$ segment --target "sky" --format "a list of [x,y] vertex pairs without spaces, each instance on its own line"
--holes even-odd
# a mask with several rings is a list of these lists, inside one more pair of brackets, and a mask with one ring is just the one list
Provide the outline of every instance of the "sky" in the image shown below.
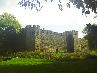
[[86,25],[84,24],[91,23],[96,23],[96,20],[93,19],[94,15],[94,14],[91,13],[91,14],[86,17],[85,15],[82,15],[81,10],[78,9],[74,7],[68,8],[67,9],[65,2],[66,4],[66,0],[61,0],[62,2],[63,7],[63,11],[60,11],[58,7],[59,0],[53,0],[52,4],[50,1],[51,0],[48,0],[46,3],[45,0],[38,0],[41,1],[41,5],[43,5],[43,9],[42,7],[41,11],[36,11],[35,8],[31,10],[29,8],[25,9],[24,7],[20,7],[18,4],[18,2],[21,0],[0,0],[0,14],[4,13],[5,12],[13,14],[15,16],[22,26],[23,27],[25,27],[27,25],[40,25],[41,28],[44,28],[48,30],[52,30],[52,31],[61,33],[65,31],[74,30],[78,31],[79,32],[79,36],[80,38],[84,36],[83,35],[82,31]]

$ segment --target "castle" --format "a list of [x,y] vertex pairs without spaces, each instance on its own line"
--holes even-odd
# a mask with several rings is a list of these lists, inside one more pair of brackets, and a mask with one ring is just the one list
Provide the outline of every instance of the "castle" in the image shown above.
[[25,45],[28,50],[37,51],[37,50],[44,51],[57,51],[55,52],[60,51],[75,51],[73,50],[77,49],[78,39],[78,31],[72,30],[74,31],[66,31],[62,33],[54,32],[50,30],[40,29],[40,26],[38,25],[33,25],[33,28],[31,25],[27,25],[24,29],[26,41],[25,39]]

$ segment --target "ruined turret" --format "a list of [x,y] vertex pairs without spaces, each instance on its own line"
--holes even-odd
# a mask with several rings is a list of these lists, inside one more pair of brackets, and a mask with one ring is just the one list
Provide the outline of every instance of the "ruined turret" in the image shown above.
[[70,31],[65,31],[65,35],[66,43],[66,48],[68,52],[73,52],[74,50],[74,42],[73,33]]
[[73,30],[71,31],[65,31],[65,35],[66,47],[67,51],[73,52],[74,50],[78,48],[78,31]]
[[25,28],[26,38],[26,42],[25,40],[26,44],[25,43],[27,50],[31,51],[32,49],[32,42],[33,44],[32,40],[33,42],[32,38],[33,40],[32,35],[32,29],[31,25],[27,25]]

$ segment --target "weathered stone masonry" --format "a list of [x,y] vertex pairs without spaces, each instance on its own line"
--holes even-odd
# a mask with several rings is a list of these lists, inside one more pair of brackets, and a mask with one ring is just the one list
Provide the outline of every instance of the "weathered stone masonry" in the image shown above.
[[77,47],[78,41],[78,31],[73,31],[75,30],[71,31],[66,31],[62,33],[54,32],[50,30],[40,29],[40,26],[38,25],[33,25],[33,28],[31,25],[27,25],[25,28],[26,38],[26,42],[25,40],[26,46],[26,48],[29,50],[36,51],[34,50],[47,51],[57,51],[55,50],[60,51],[65,51],[63,50],[71,51],[75,51],[73,50],[79,48]]

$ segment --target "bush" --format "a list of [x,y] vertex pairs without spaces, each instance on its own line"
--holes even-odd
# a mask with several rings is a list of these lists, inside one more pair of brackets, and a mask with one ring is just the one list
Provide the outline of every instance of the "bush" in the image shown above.
[[[95,57],[96,59],[97,55],[97,51],[78,51],[71,53],[66,53],[60,52],[62,53],[58,52],[60,53],[54,53],[50,52],[46,53],[42,52],[31,52],[25,51],[27,52],[20,52],[14,53],[7,57],[10,58],[18,58],[16,57],[21,58],[30,58],[43,59],[47,59],[47,60],[60,62],[72,60],[76,60],[81,59],[90,58],[93,57],[91,58]],[[7,59],[7,58],[6,57],[6,59]],[[2,59],[1,58],[1,60],[2,60]]]

